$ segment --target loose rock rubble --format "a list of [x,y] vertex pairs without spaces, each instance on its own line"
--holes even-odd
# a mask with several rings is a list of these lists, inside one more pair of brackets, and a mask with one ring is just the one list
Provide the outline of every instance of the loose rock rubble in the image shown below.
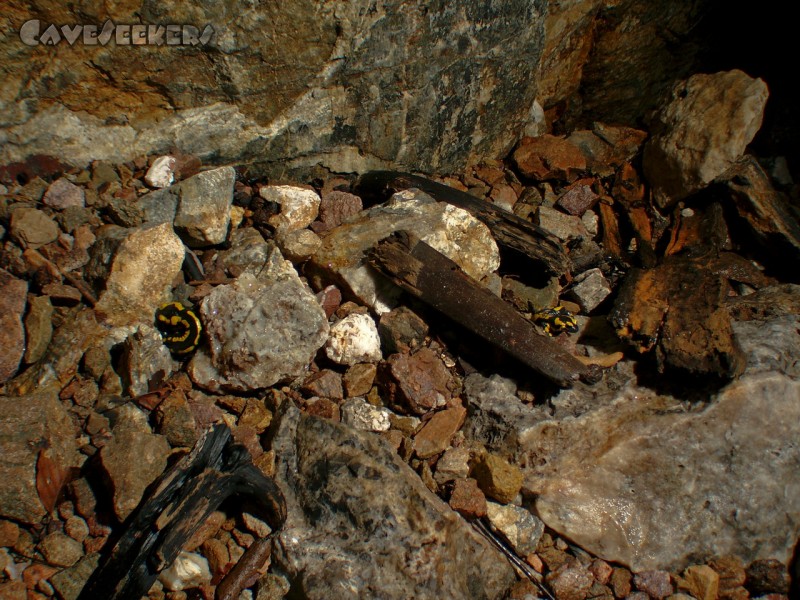
[[[683,83],[660,114],[658,131],[645,144],[646,132],[601,124],[563,136],[547,133],[521,141],[506,163],[493,160],[443,181],[542,227],[564,243],[570,263],[563,277],[544,276],[500,251],[489,227],[465,210],[409,189],[366,209],[350,178],[288,184],[249,178],[231,167],[206,169],[180,153],[114,165],[105,162],[6,184],[0,205],[0,344],[0,438],[5,457],[0,469],[0,598],[76,599],[108,543],[175,456],[185,454],[212,423],[225,422],[261,471],[274,478],[287,498],[289,518],[274,538],[271,557],[251,575],[242,597],[531,598],[543,593],[470,524],[478,519],[560,600],[789,598],[788,564],[800,536],[800,490],[795,489],[800,395],[798,288],[764,241],[777,239],[790,253],[800,246],[794,209],[755,159],[741,157],[760,120],[766,93],[759,82],[736,72],[707,77],[733,85],[744,101],[707,115],[704,107],[717,97],[698,75]],[[605,369],[601,381],[559,390],[404,294],[368,266],[366,254],[381,238],[408,229],[526,317],[557,304],[575,312],[578,334],[560,333],[555,341],[581,361]],[[153,599],[213,598],[218,585],[255,540],[270,534],[268,526],[234,504],[214,513],[148,594]],[[171,354],[154,328],[155,310],[169,299],[193,309],[204,327],[199,348],[185,355]],[[703,158],[676,153],[675,137],[689,130],[705,141]],[[747,226],[734,228],[726,212],[694,194],[714,186],[715,200],[739,207]],[[772,228],[754,215],[765,206],[784,221]],[[719,346],[696,343],[699,335],[710,335]],[[644,174],[637,170],[644,143]]]

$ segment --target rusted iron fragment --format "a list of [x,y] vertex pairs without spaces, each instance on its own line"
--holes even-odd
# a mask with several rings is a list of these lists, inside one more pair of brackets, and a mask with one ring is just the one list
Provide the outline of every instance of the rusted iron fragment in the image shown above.
[[370,264],[397,285],[493,345],[500,348],[532,369],[566,388],[579,379],[589,382],[597,381],[598,370],[584,365],[554,341],[537,333],[533,325],[519,314],[513,307],[470,278],[455,263],[409,232],[401,231],[381,240],[369,255]]
[[758,287],[765,285],[768,281],[749,261],[730,253],[723,253],[716,257],[692,257],[685,255],[671,255],[658,267],[646,270],[634,269],[630,271],[621,289],[610,318],[621,338],[629,342],[641,353],[655,351],[660,370],[672,368],[698,375],[712,375],[727,379],[741,374],[745,364],[744,356],[733,335],[731,319],[725,304],[731,290],[730,279]]
[[401,172],[385,171],[374,171],[362,175],[355,185],[355,191],[364,198],[374,201],[383,201],[396,191],[412,188],[420,189],[439,202],[445,202],[466,210],[487,225],[499,245],[528,257],[551,275],[561,276],[570,270],[570,262],[565,249],[559,240],[547,231],[516,215],[487,202],[482,201],[466,193],[423,177]]

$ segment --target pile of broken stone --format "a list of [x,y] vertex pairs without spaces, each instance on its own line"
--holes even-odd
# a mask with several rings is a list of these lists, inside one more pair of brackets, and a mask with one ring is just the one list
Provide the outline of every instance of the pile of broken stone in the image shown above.
[[[539,225],[561,240],[571,260],[562,277],[543,277],[528,264],[508,261],[485,224],[468,212],[410,188],[366,208],[350,176],[331,176],[310,185],[252,179],[232,167],[203,169],[199,159],[179,153],[75,170],[41,157],[3,169],[0,269],[2,461],[0,473],[0,598],[76,598],[107,547],[165,469],[188,451],[210,425],[222,421],[287,498],[288,519],[276,533],[232,501],[212,515],[150,592],[149,598],[214,598],[216,586],[256,538],[274,534],[272,553],[238,597],[524,598],[544,594],[470,525],[480,519],[541,578],[554,598],[786,598],[790,587],[788,565],[800,534],[797,430],[800,425],[799,294],[781,261],[798,259],[797,193],[779,160],[757,161],[743,152],[760,125],[767,89],[736,71],[683,81],[652,133],[600,124],[568,135],[524,137],[507,162],[486,162],[442,181]],[[605,369],[602,382],[560,389],[474,341],[465,332],[399,290],[367,266],[366,253],[382,238],[405,229],[454,261],[464,273],[529,316],[535,309],[563,304],[577,315],[580,332],[555,338],[571,353]],[[169,299],[193,306],[204,326],[202,345],[187,357],[171,355],[154,325],[155,311]],[[659,282],[691,272],[707,294],[659,286]],[[776,233],[744,209],[766,206],[784,216]],[[736,210],[753,253],[727,232],[728,202]],[[691,343],[707,323],[714,343]]]

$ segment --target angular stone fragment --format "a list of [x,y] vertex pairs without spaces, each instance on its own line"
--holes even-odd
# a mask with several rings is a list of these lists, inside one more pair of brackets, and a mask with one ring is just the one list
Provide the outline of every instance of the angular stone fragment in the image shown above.
[[39,544],[39,549],[47,562],[53,565],[61,567],[70,567],[79,561],[83,555],[83,547],[81,543],[62,533],[58,532],[53,532],[45,537]]
[[422,348],[413,355],[397,354],[390,356],[381,372],[383,384],[388,392],[390,402],[401,410],[421,414],[444,404],[451,395],[452,377],[439,356],[428,348]]
[[386,431],[390,428],[390,411],[384,408],[373,406],[368,403],[362,398],[350,398],[340,406],[342,423],[343,423],[360,430],[377,432]]
[[307,229],[299,229],[279,233],[276,238],[276,241],[283,254],[289,259],[297,263],[306,261],[315,254],[321,245],[321,240],[314,232]]
[[351,314],[334,324],[330,329],[330,334],[325,346],[326,356],[338,364],[351,365],[361,362],[378,362],[382,357],[378,330],[373,319],[369,315],[361,314]]
[[382,345],[385,352],[389,354],[400,352],[408,352],[421,346],[428,331],[428,325],[410,309],[405,306],[401,306],[381,315],[378,327]]
[[518,555],[526,556],[535,551],[544,532],[544,523],[525,508],[513,505],[505,505],[489,502],[487,506],[487,515],[493,528],[505,538]]
[[190,247],[202,247],[222,243],[226,238],[230,221],[230,210],[232,205],[235,174],[233,167],[222,167],[214,170],[202,172],[174,186],[179,190],[172,190],[180,198],[175,215],[174,222],[175,229]]
[[26,364],[31,364],[39,360],[44,354],[51,339],[53,330],[52,323],[53,307],[48,296],[37,296],[31,299],[28,312],[25,318],[26,347],[24,357]]
[[25,332],[23,328],[23,316],[26,304],[28,285],[25,281],[18,279],[3,269],[0,269],[0,346],[3,350],[0,354],[0,384],[14,375],[25,352]]
[[537,218],[539,226],[545,229],[553,234],[561,240],[566,242],[571,240],[580,239],[587,239],[590,237],[580,218],[576,216],[566,214],[556,209],[545,206],[541,206],[537,213]]
[[66,178],[62,177],[51,184],[48,188],[42,200],[44,204],[58,210],[62,210],[71,207],[84,207],[85,203],[85,194],[83,188],[79,187],[72,183]]
[[433,415],[415,436],[413,446],[417,457],[424,459],[429,458],[444,451],[449,446],[452,436],[462,427],[466,414],[466,409],[459,406],[440,411]]
[[[117,411],[116,422],[112,431],[112,437],[100,451],[100,460],[113,494],[113,507],[118,520],[123,521],[138,506],[145,490],[166,468],[170,447],[165,437],[152,433],[145,415],[138,409],[131,405],[125,405]],[[133,455],[137,460],[130,460]]]
[[302,384],[301,391],[307,394],[334,399],[343,399],[342,376],[332,370],[324,369],[309,376]]
[[434,474],[434,478],[438,485],[443,485],[450,481],[467,478],[470,470],[469,463],[471,455],[469,449],[462,445],[462,446],[451,448],[445,451],[436,463],[436,469]]
[[519,468],[500,457],[489,452],[485,452],[476,458],[471,467],[470,475],[476,479],[479,485],[486,495],[503,504],[507,504],[514,500],[522,487],[523,475]]
[[338,226],[359,213],[363,207],[361,198],[353,194],[340,191],[332,191],[323,194],[319,207],[319,221],[312,224],[312,229],[318,233],[322,233]]
[[592,574],[584,567],[580,565],[565,564],[564,566],[548,574],[545,580],[549,586],[557,600],[580,600],[585,599],[593,582]]
[[685,591],[698,600],[715,600],[718,598],[720,575],[708,565],[693,565],[684,570],[682,577],[678,578],[677,582],[677,586],[679,590]]
[[18,207],[11,212],[10,225],[10,236],[23,248],[37,249],[58,239],[59,229],[57,223],[43,212],[35,208],[27,207]]
[[311,600],[354,595],[399,599],[411,597],[427,599],[496,598],[501,596],[515,577],[504,558],[458,516],[426,489],[420,479],[380,437],[328,421],[300,414],[287,403],[273,446],[277,460],[277,482],[286,495],[288,518],[273,552],[273,564],[304,590],[304,595]]
[[567,189],[558,199],[557,205],[568,213],[572,215],[580,217],[595,204],[600,198],[598,194],[593,191],[592,187],[593,179],[583,179],[576,182]]
[[0,421],[0,451],[3,457],[0,468],[0,516],[29,524],[36,524],[46,513],[38,494],[36,479],[40,448],[48,448],[50,460],[62,471],[81,465],[82,460],[77,451],[76,434],[73,423],[64,406],[55,395],[43,393],[22,397],[0,396],[0,413],[3,417]]
[[76,564],[71,567],[61,571],[50,578],[50,582],[60,598],[64,600],[76,600],[81,591],[91,575],[99,564],[100,556],[99,552],[95,552],[85,556]]
[[499,267],[499,251],[487,227],[466,211],[445,203],[437,203],[429,196],[418,190],[407,190],[396,194],[385,204],[371,208],[322,236],[322,245],[308,265],[311,277],[317,287],[332,280],[343,283],[344,287],[363,302],[380,313],[386,312],[396,305],[397,288],[380,277],[365,264],[365,253],[380,240],[399,230],[411,230],[424,241],[456,262],[473,278],[479,281]]
[[327,338],[329,329],[325,314],[314,296],[301,281],[289,262],[282,259],[278,250],[274,248],[258,279],[248,272],[240,276],[233,284],[217,286],[202,302],[201,311],[209,344],[196,352],[189,365],[190,376],[199,386],[215,391],[223,390],[244,391],[268,387],[282,380],[300,375],[305,371],[311,359]]
[[357,363],[349,368],[345,374],[343,380],[345,392],[347,397],[362,396],[366,395],[370,390],[374,382],[377,370],[377,365],[370,363]]
[[536,138],[523,138],[513,154],[513,159],[520,171],[524,176],[537,181],[556,179],[570,181],[575,179],[580,172],[586,170],[586,160],[580,150],[568,140],[547,134]]
[[635,573],[633,578],[633,582],[636,588],[641,591],[646,593],[649,597],[657,600],[661,600],[672,594],[674,590],[671,580],[670,574],[666,571],[660,570],[649,570]]
[[455,479],[449,502],[450,507],[466,518],[471,519],[484,517],[487,513],[487,504],[485,496],[474,479],[471,478]]
[[180,366],[178,362],[173,359],[160,334],[154,327],[148,324],[143,324],[124,342],[122,368],[120,373],[127,393],[132,397],[139,396],[159,388]]
[[150,187],[160,189],[168,187],[172,184],[174,177],[174,170],[177,162],[174,156],[164,155],[155,159],[145,175],[144,179],[146,184]]
[[751,595],[755,597],[767,594],[788,594],[790,586],[790,579],[786,564],[773,558],[755,560],[747,568],[745,586],[750,591]]
[[595,268],[587,271],[575,278],[574,283],[571,289],[571,293],[575,298],[580,306],[583,314],[588,314],[598,306],[612,292],[611,287],[607,280],[599,268]]
[[103,315],[108,324],[116,326],[126,326],[139,321],[152,322],[156,309],[168,299],[173,280],[182,267],[185,253],[184,247],[169,222],[155,225],[148,225],[126,232],[126,236],[117,249],[106,284],[106,288],[96,306],[97,312]]
[[270,218],[269,222],[279,234],[304,228],[311,224],[317,216],[320,204],[320,198],[314,190],[290,185],[269,185],[261,188],[259,193],[262,198],[280,205],[280,213]]
[[671,100],[657,116],[654,134],[645,146],[643,164],[646,177],[654,188],[654,197],[661,208],[667,207],[701,189],[722,173],[740,157],[760,127],[768,94],[767,85],[760,79],[754,79],[738,70],[708,74],[696,74],[674,86]]

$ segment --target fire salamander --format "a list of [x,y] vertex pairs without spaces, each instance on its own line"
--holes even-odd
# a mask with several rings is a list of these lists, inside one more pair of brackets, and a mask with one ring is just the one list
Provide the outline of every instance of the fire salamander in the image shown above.
[[575,317],[564,307],[559,305],[552,308],[548,308],[536,311],[532,314],[532,320],[537,324],[541,326],[546,334],[552,336],[556,336],[563,332],[572,333],[576,333],[578,329],[577,323]]
[[174,355],[187,355],[196,349],[199,343],[202,330],[202,324],[196,313],[179,302],[173,301],[163,305],[156,311],[156,325],[162,336],[164,343]]

